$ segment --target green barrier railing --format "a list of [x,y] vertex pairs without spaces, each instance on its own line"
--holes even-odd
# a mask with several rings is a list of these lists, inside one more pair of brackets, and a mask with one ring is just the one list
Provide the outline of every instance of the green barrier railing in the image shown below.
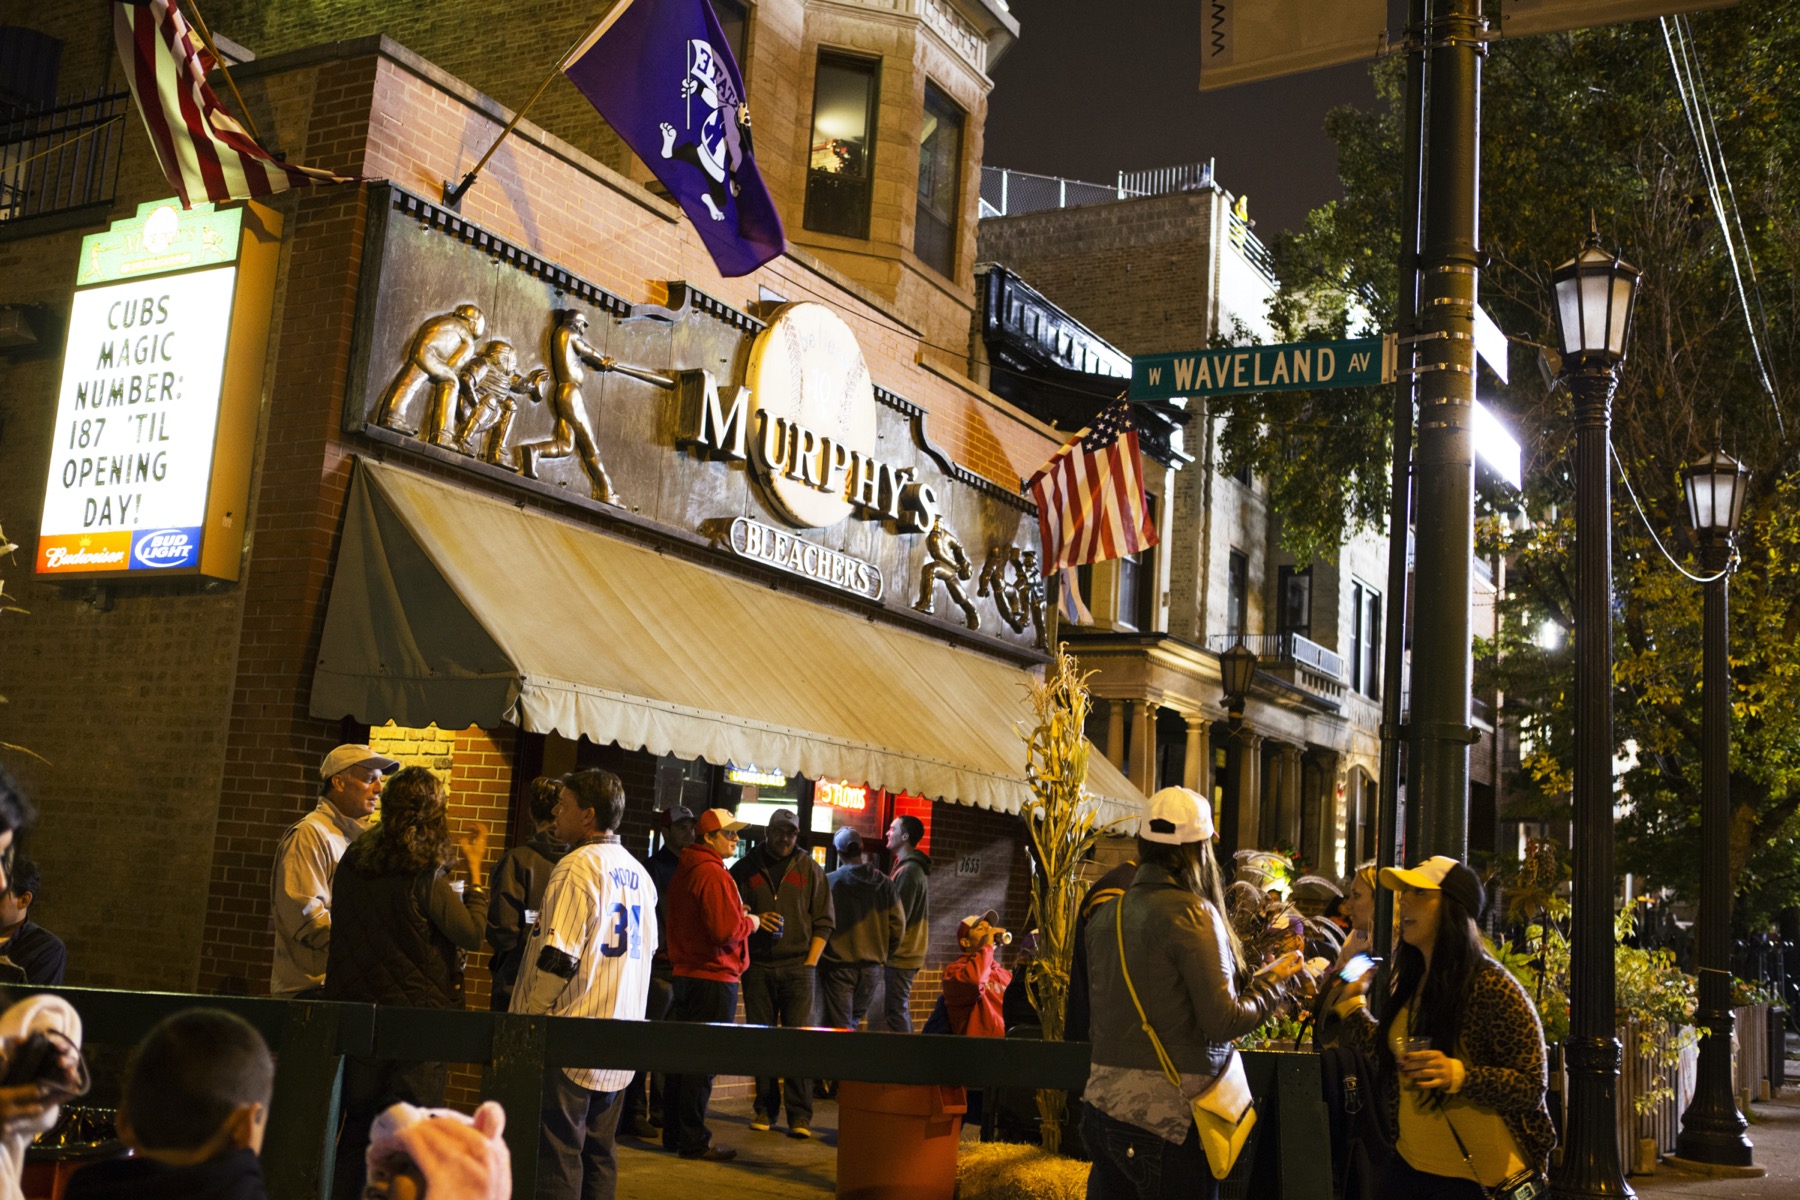
[[[262,1157],[271,1200],[319,1200],[330,1192],[343,1056],[478,1064],[484,1068],[482,1095],[504,1106],[516,1198],[534,1195],[544,1073],[551,1068],[580,1067],[1016,1089],[1080,1089],[1087,1076],[1089,1048],[1083,1043],[727,1025],[532,1017],[474,1011],[404,1009],[361,1004],[71,988],[13,990],[50,991],[65,997],[82,1016],[86,1041],[129,1046],[167,1015],[195,1006],[225,1009],[256,1025],[277,1055],[276,1083]],[[1261,1098],[1258,1126],[1245,1152],[1244,1195],[1290,1200],[1328,1200],[1331,1190],[1328,1131],[1316,1055],[1252,1052],[1244,1057],[1253,1092]]]

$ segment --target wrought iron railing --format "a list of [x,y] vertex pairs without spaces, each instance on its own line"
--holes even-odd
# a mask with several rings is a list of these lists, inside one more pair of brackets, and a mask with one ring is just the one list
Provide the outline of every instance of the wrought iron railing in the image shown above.
[[1334,681],[1343,680],[1343,661],[1340,655],[1297,633],[1250,635],[1228,634],[1213,635],[1209,640],[1209,649],[1221,651],[1242,643],[1262,660],[1303,665]]
[[28,110],[0,122],[0,222],[16,221],[112,201],[131,103],[128,91],[92,96],[48,108]]

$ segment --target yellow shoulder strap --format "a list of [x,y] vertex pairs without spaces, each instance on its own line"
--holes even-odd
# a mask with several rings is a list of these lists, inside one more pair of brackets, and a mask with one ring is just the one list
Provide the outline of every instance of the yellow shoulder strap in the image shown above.
[[1122,976],[1140,1018],[1141,1027],[1150,1039],[1164,1074],[1175,1087],[1181,1088],[1180,1074],[1148,1020],[1144,1009],[1132,983],[1127,965],[1123,935],[1123,906],[1125,895],[1121,893],[1116,904],[1116,927]]

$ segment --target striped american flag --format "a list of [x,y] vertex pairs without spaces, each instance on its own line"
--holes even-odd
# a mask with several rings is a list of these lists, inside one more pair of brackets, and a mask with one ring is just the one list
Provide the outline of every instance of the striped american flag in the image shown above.
[[206,79],[213,60],[171,0],[114,0],[114,36],[125,74],[164,173],[187,208],[198,202],[259,197],[305,185],[348,181],[328,172],[276,161],[221,105]]
[[1128,404],[1122,402],[1102,411],[1090,427],[1061,448],[1027,483],[1038,509],[1042,545],[1041,568],[1046,577],[1062,569],[1136,554],[1157,544],[1158,534],[1149,514],[1138,439]]

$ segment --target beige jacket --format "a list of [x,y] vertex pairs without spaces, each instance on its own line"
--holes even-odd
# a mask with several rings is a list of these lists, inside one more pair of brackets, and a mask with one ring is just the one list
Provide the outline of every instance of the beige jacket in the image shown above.
[[323,798],[313,810],[285,832],[277,848],[272,875],[272,908],[275,930],[275,945],[270,984],[271,996],[287,997],[324,984],[331,928],[330,907],[333,876],[347,846],[369,828],[366,823],[345,816]]

